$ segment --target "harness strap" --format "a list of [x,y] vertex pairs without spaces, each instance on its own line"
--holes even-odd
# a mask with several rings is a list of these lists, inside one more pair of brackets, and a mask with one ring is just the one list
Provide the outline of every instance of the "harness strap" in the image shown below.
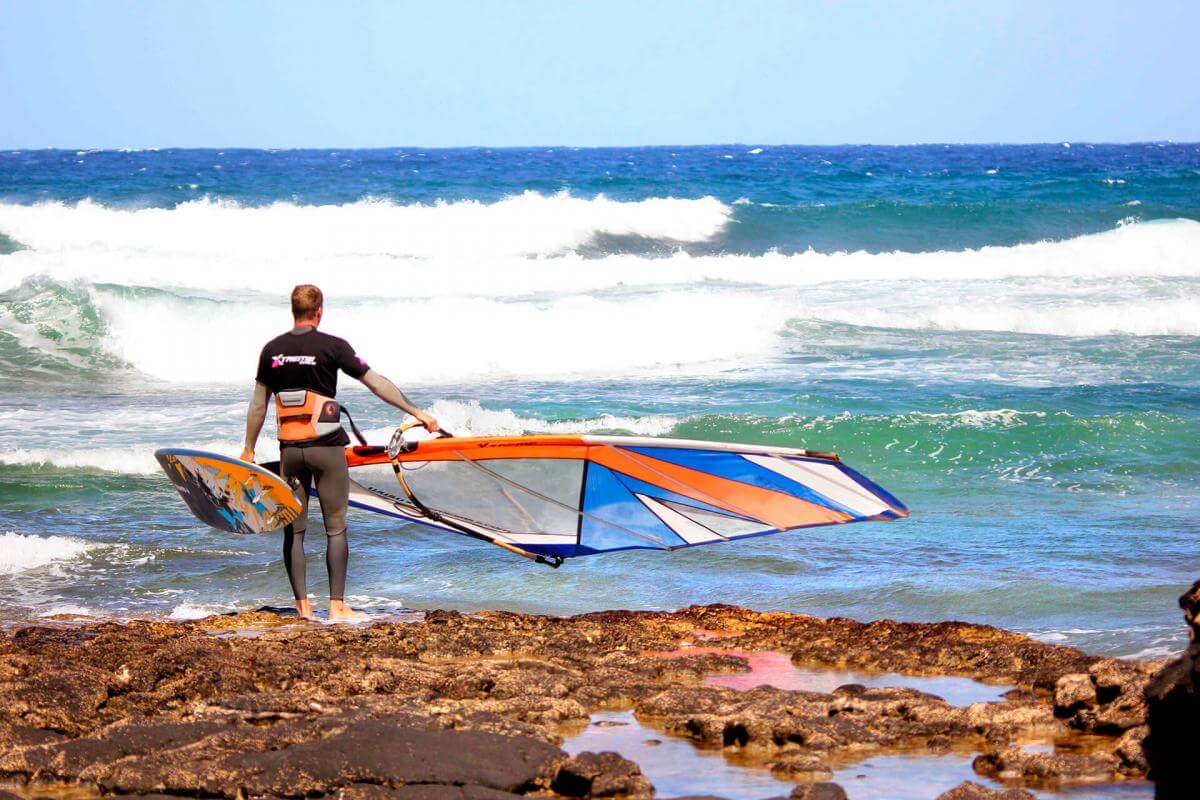
[[366,439],[356,425],[348,409],[345,405],[341,405],[340,410],[346,417],[353,434],[362,446],[367,446]]

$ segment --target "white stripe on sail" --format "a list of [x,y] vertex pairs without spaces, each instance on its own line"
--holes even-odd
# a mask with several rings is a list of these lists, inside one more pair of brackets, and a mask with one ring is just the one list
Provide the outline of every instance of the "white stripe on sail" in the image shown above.
[[635,493],[636,497],[667,526],[689,544],[697,544],[708,542],[726,540],[719,535],[654,499],[644,495]]
[[770,456],[743,454],[744,459],[807,487],[824,497],[849,509],[859,516],[870,517],[889,510],[890,506],[853,480],[832,464],[796,461]]

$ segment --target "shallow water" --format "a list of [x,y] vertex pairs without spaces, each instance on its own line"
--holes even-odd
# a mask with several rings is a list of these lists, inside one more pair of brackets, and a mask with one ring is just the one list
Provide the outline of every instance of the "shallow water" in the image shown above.
[[614,712],[593,713],[588,729],[564,742],[563,748],[572,755],[585,751],[614,751],[638,763],[660,797],[693,794],[706,794],[749,799],[790,794],[793,784],[774,778],[768,771],[734,763],[717,751],[702,750],[683,740],[667,736],[639,723],[631,712]]
[[[629,710],[594,713],[587,729],[563,743],[567,753],[614,751],[638,763],[660,797],[705,794],[745,800],[789,795],[795,784],[775,778],[768,770],[743,764],[719,751],[698,749],[686,741],[666,735],[640,723]],[[842,785],[852,800],[929,800],[967,780],[995,788],[1004,788],[999,783],[975,774],[970,766],[975,754],[878,756],[835,770],[832,780]],[[1151,800],[1154,788],[1147,782],[1139,781],[1095,786],[1081,786],[1060,790],[1034,790],[1039,798],[1071,800]]]
[[749,671],[742,673],[711,675],[704,679],[705,684],[739,690],[746,690],[765,685],[781,689],[821,692],[828,693],[842,685],[857,684],[869,687],[896,687],[909,688],[940,697],[953,706],[968,706],[974,703],[999,701],[1012,686],[991,685],[965,677],[945,676],[917,676],[894,673],[874,673],[793,665],[788,654],[775,651],[742,651],[700,647],[676,651],[679,656],[706,654],[732,655],[747,659]]
[[[1001,784],[976,774],[971,766],[974,755],[945,754],[936,756],[922,755],[904,755],[875,757],[835,771],[832,779],[843,786],[852,800],[874,800],[881,797],[890,800],[928,800],[964,781],[972,781],[993,788],[1004,788]],[[1153,785],[1144,780],[1101,785],[1082,785],[1057,789],[1032,789],[1038,798],[1070,800],[1151,800],[1154,795]]]
[[[982,621],[1104,654],[1166,656],[1186,641],[1175,599],[1195,577],[1200,560],[1200,358],[1200,149],[1195,145],[785,148],[743,146],[580,150],[0,152],[0,614],[24,618],[64,611],[182,618],[290,602],[275,537],[235,538],[200,527],[158,473],[151,452],[167,444],[238,453],[252,366],[261,343],[287,326],[286,292],[301,278],[321,282],[329,299],[326,324],[457,433],[616,432],[764,443],[833,451],[906,502],[914,514],[904,522],[818,529],[674,553],[636,552],[579,560],[551,572],[481,544],[355,513],[351,519],[351,603],[376,612],[439,607],[569,613],[616,607],[668,609],[705,601],[855,618]],[[358,387],[341,394],[373,441],[385,442],[399,419]],[[311,586],[320,606],[325,587],[320,528],[309,537]]]

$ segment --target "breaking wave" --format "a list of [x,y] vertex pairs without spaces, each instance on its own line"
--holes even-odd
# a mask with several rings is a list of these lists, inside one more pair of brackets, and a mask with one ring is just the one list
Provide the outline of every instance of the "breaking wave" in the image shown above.
[[0,291],[39,275],[59,282],[190,290],[191,294],[262,293],[281,299],[297,282],[316,282],[333,298],[430,298],[452,296],[511,298],[550,293],[580,293],[713,282],[788,287],[880,281],[973,281],[1036,277],[1065,278],[1200,277],[1200,222],[1185,220],[1126,225],[1106,232],[1060,241],[937,252],[766,252],[760,255],[715,252],[695,255],[680,250],[656,259],[621,251],[590,259],[581,250],[599,234],[629,235],[667,242],[698,242],[714,239],[729,221],[731,208],[711,198],[684,200],[665,198],[625,202],[528,194],[489,205],[474,201],[426,206],[400,206],[377,200],[338,206],[296,206],[289,204],[244,208],[228,202],[206,201],[165,209],[117,210],[90,203],[25,205],[0,204],[0,232],[27,246],[5,256]]
[[252,371],[259,345],[287,325],[286,294],[297,281],[317,281],[330,297],[326,327],[352,341],[371,365],[408,383],[656,374],[714,374],[768,363],[788,351],[788,323],[802,321],[937,331],[990,331],[1077,337],[1120,335],[1200,336],[1200,222],[1182,220],[1131,225],[1062,241],[919,253],[821,252],[695,255],[681,250],[658,258],[619,252],[591,258],[581,250],[598,236],[634,236],[674,242],[711,241],[736,220],[720,201],[661,198],[629,202],[527,193],[489,204],[472,201],[409,206],[378,200],[327,206],[274,205],[247,207],[224,201],[196,201],[168,209],[119,210],[92,203],[0,204],[0,231],[27,247],[0,257],[0,373],[22,383],[81,373],[102,376],[124,367],[156,380],[198,384],[244,382]]
[[684,243],[704,241],[717,235],[728,221],[732,210],[711,196],[698,199],[655,198],[623,202],[600,196],[588,200],[562,192],[549,196],[529,191],[492,203],[469,200],[404,205],[378,198],[339,205],[300,205],[282,201],[263,206],[244,206],[230,200],[202,199],[167,208],[118,209],[86,200],[78,203],[0,204],[0,231],[32,250],[68,253],[222,257],[231,253],[282,265],[295,258],[306,260],[372,255],[395,258],[553,256],[582,247],[603,234]]
[[0,575],[9,575],[49,567],[72,561],[101,545],[70,537],[26,535],[10,531],[0,535]]

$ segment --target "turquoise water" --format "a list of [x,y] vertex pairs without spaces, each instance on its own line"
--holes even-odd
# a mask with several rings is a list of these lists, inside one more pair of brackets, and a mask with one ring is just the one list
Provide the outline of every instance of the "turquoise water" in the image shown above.
[[[133,616],[181,616],[288,602],[276,539],[220,535],[195,523],[156,469],[153,448],[181,444],[236,453],[257,349],[288,324],[286,293],[296,281],[317,281],[329,297],[326,324],[457,433],[617,432],[780,444],[832,451],[906,501],[914,514],[902,522],[820,529],[674,553],[626,553],[574,561],[553,572],[479,544],[360,514],[352,517],[352,601],[368,609],[452,607],[571,612],[616,607],[663,608],[717,601],[826,615],[990,622],[1107,654],[1167,655],[1185,640],[1175,598],[1200,570],[1200,492],[1200,146],[1071,144],[1029,147],[789,148],[742,146],[594,150],[13,152],[0,154],[0,601],[23,618],[64,611]],[[357,418],[382,442],[399,419],[355,385],[344,389]],[[311,542],[310,586],[321,596],[324,573],[320,539]]]

